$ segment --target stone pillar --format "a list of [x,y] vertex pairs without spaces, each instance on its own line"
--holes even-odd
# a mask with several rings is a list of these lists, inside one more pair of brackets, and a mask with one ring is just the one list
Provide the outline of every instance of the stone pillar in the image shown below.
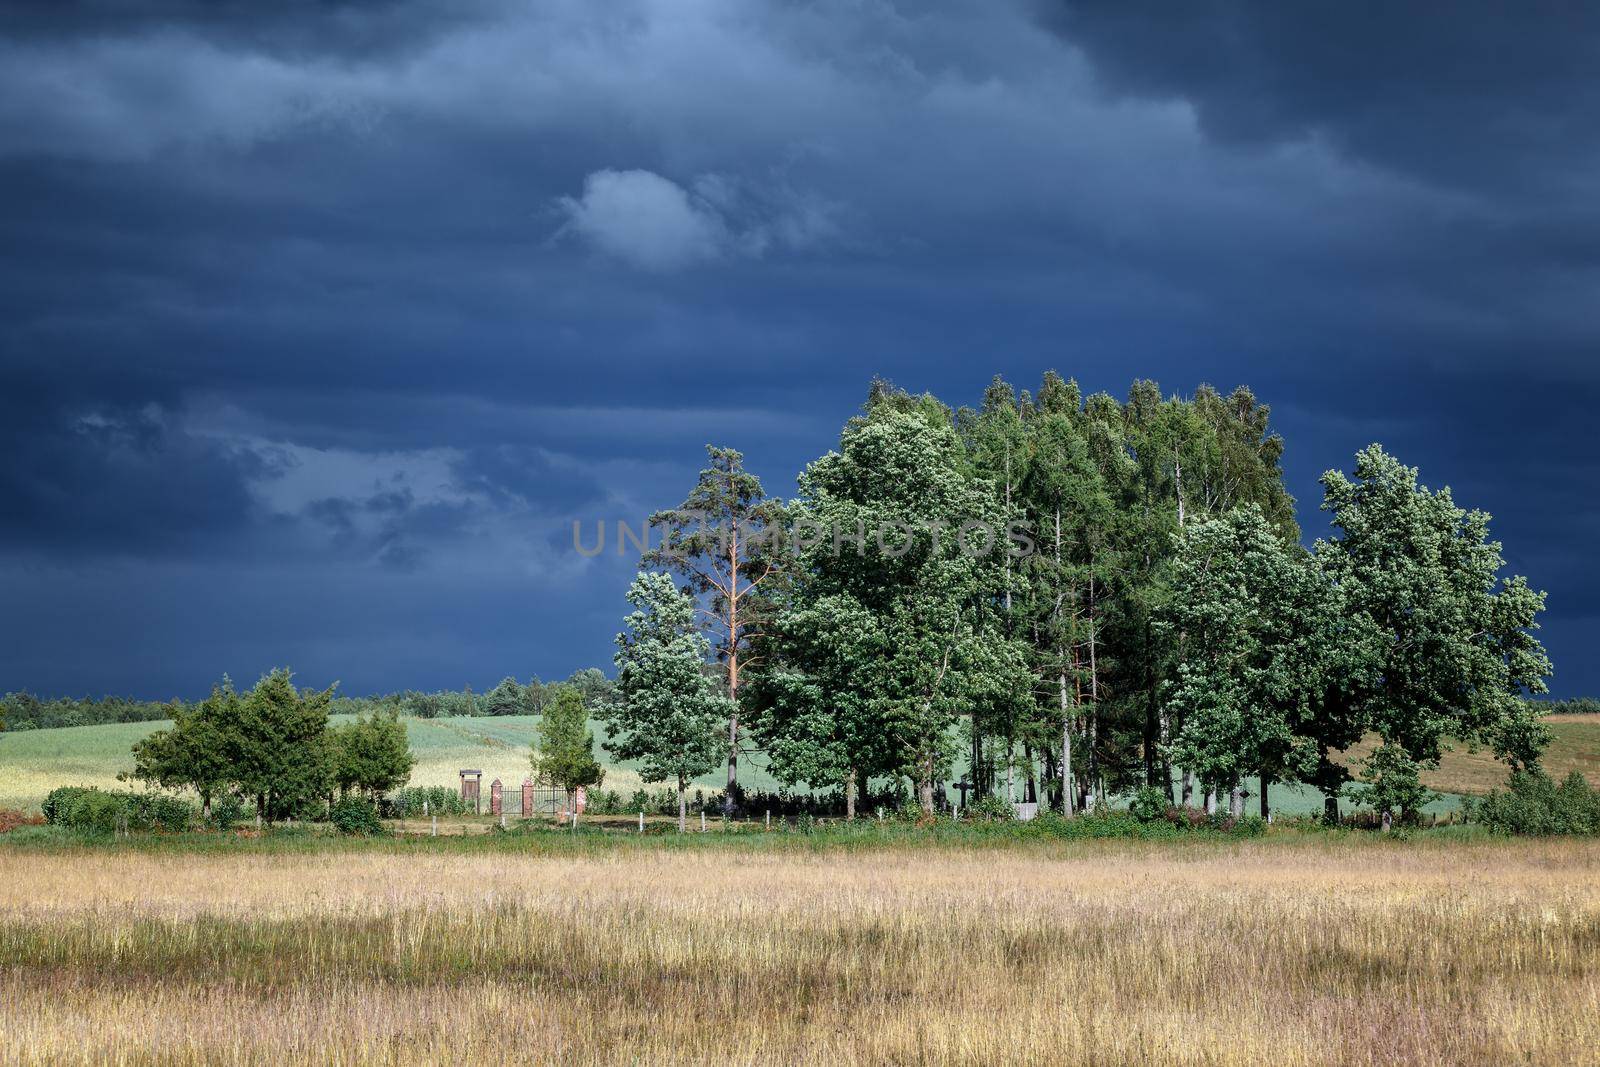
[[576,813],[581,814],[586,810],[586,788],[581,786],[575,790],[574,797],[574,806]]
[[501,780],[497,778],[491,783],[490,814],[499,817],[503,812],[503,788]]
[[530,778],[525,778],[521,787],[522,801],[521,814],[522,818],[530,818],[533,812],[534,784]]

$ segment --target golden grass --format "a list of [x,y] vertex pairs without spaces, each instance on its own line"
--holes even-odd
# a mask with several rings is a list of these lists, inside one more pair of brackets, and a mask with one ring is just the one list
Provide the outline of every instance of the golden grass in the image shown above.
[[413,848],[302,853],[165,853],[102,849],[60,853],[0,851],[0,1062],[245,1063],[734,1063],[1443,1064],[1591,1062],[1600,1043],[1600,843],[1305,842],[1268,841],[1170,846],[1095,843],[995,850],[772,852],[627,848],[554,854]]

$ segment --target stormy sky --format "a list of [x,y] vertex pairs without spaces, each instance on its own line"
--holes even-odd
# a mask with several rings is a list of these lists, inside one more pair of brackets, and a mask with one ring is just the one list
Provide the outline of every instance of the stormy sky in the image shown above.
[[1600,315],[1600,8],[1580,4],[1168,3],[594,0],[395,2],[68,0],[0,7],[0,690],[195,697],[225,671],[246,683],[276,664],[352,693],[473,684],[608,664],[633,559],[573,552],[571,521],[633,520],[683,497],[710,442],[740,447],[773,493],[790,494],[798,467],[828,449],[876,374],[956,403],[975,402],[992,373],[1031,387],[1048,367],[1121,396],[1135,377],[1156,377],[1170,393],[1247,383],[1271,405],[1307,537],[1326,532],[1316,477],[1377,439],[1466,504],[1490,510],[1512,566],[1550,594],[1544,629],[1560,696],[1600,692],[1597,536],[1600,531]]

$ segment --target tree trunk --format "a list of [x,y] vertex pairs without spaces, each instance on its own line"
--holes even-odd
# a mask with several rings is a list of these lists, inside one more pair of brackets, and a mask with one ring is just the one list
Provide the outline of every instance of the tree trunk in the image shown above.
[[1324,807],[1324,821],[1331,826],[1338,826],[1340,816],[1337,795],[1330,793],[1325,796]]
[[979,716],[975,707],[970,718],[972,742],[969,756],[971,771],[969,778],[976,789],[982,790],[982,775],[980,770],[982,762],[982,748]]
[[1229,816],[1236,819],[1243,817],[1244,807],[1244,792],[1241,784],[1236,780],[1230,788],[1229,805]]
[[737,765],[739,720],[736,702],[730,716],[729,733],[729,751],[726,781],[723,802],[724,813],[731,816],[735,809],[735,796],[737,784]]
[[1092,568],[1094,559],[1091,554],[1091,568],[1089,582],[1088,622],[1089,638],[1090,704],[1087,757],[1090,782],[1098,787],[1100,777],[1097,752],[1099,700],[1097,650],[1096,587]]
[[920,808],[925,816],[932,816],[934,812],[933,775],[933,762],[931,757],[927,757],[922,760],[919,768],[918,795]]
[[1024,803],[1036,803],[1038,798],[1037,794],[1035,764],[1031,741],[1024,741],[1024,748],[1026,767],[1024,798]]
[[678,830],[680,834],[686,832],[686,783],[680,778],[678,782]]
[[1014,739],[1008,732],[1006,748],[1006,797],[1007,803],[1016,803],[1014,765]]
[[1187,809],[1193,794],[1193,778],[1191,770],[1185,769],[1182,776],[1180,806]]
[[1270,818],[1269,791],[1270,777],[1263,773],[1260,779],[1260,798],[1259,805],[1260,817],[1265,820]]
[[1075,805],[1072,793],[1072,722],[1069,710],[1065,670],[1058,674],[1059,693],[1061,716],[1061,759],[1060,774],[1061,780],[1063,813],[1070,816],[1075,812]]
[[847,770],[845,786],[846,814],[847,821],[854,821],[856,814],[857,788],[857,773],[854,767]]
[[1207,787],[1205,792],[1204,807],[1204,811],[1208,816],[1216,813],[1217,792],[1214,787]]

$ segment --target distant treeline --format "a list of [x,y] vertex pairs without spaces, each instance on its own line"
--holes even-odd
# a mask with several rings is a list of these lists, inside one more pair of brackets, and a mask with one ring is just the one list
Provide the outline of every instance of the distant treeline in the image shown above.
[[[423,692],[412,690],[362,697],[335,696],[330,703],[330,714],[360,714],[383,710],[423,718],[540,714],[555,692],[566,685],[578,690],[591,710],[610,697],[614,683],[598,668],[585,668],[560,681],[545,682],[535,675],[526,685],[508,676],[486,692],[474,692],[470,686],[458,691]],[[138,700],[122,697],[42,699],[26,691],[6,694],[0,701],[0,725],[10,731],[174,719],[176,713],[197,704],[175,699],[167,702]]]

